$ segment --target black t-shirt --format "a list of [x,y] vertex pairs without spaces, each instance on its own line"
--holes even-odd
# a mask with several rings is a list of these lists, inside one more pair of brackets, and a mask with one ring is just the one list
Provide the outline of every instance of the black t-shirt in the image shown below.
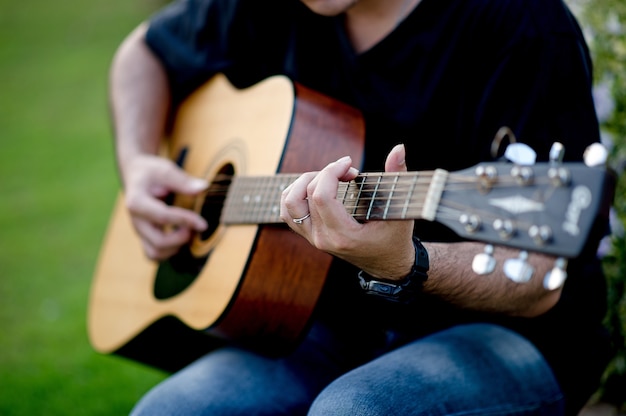
[[[186,0],[173,3],[153,18],[146,38],[149,46],[163,62],[170,80],[175,101],[180,101],[215,73],[224,72],[235,86],[248,87],[274,74],[282,74],[301,84],[357,107],[363,112],[366,126],[365,170],[382,170],[385,156],[395,143],[406,143],[407,161],[410,170],[446,169],[452,172],[489,159],[492,140],[500,127],[509,126],[519,141],[529,144],[537,153],[538,160],[547,160],[551,144],[557,140],[565,145],[565,160],[580,160],[586,147],[600,138],[591,95],[591,63],[585,42],[575,19],[560,0],[424,0],[384,39],[364,53],[355,53],[344,30],[342,17],[324,17],[313,14],[297,0]],[[590,244],[586,259],[572,262],[561,300],[551,311],[536,319],[511,319],[458,311],[434,299],[424,299],[418,307],[393,309],[376,316],[395,322],[402,330],[424,333],[462,322],[493,321],[514,329],[530,338],[549,360],[570,400],[583,400],[592,390],[606,358],[605,336],[601,324],[605,311],[605,285],[599,262],[593,258],[594,244]],[[355,321],[371,315],[369,302],[351,295],[352,286],[331,276],[320,313]],[[419,223],[416,230],[423,239],[451,240],[451,233],[433,223]],[[353,273],[349,266],[336,262],[333,273]]]

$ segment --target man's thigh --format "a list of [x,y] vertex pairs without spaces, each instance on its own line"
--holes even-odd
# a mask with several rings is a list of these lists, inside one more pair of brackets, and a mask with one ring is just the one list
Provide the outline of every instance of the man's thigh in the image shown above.
[[513,332],[494,325],[474,324],[454,327],[413,342],[384,355],[373,361],[347,373],[329,385],[314,402],[310,414],[315,415],[452,415],[563,415],[563,396],[552,372],[542,356],[530,342]]
[[362,332],[352,334],[348,328],[341,330],[317,323],[311,330],[306,338],[293,354],[283,357],[268,357],[240,348],[225,348],[211,352],[168,378],[148,392],[135,407],[132,415],[195,415],[247,415],[304,415],[319,392],[334,379],[368,359],[383,346],[383,337]]

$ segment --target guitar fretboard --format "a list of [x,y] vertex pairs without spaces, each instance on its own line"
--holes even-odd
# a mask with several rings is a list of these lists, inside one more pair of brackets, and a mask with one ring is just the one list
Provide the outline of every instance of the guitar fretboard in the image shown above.
[[[392,173],[361,173],[353,181],[339,183],[337,199],[342,202],[348,214],[360,221],[421,219],[434,220],[436,211],[448,174],[445,170]],[[233,177],[224,205],[221,222],[225,224],[263,224],[280,223],[280,201],[283,190],[300,176],[297,174],[280,174],[275,176],[259,177]]]

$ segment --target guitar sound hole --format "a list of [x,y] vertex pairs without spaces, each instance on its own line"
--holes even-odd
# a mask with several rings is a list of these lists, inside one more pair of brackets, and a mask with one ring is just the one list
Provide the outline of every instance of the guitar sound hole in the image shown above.
[[208,228],[200,234],[200,241],[207,241],[215,232],[219,226],[219,222],[227,191],[231,183],[234,172],[234,168],[232,164],[228,164],[220,169],[208,188],[200,213],[208,221]]
[[178,253],[168,259],[161,262],[156,273],[154,284],[154,298],[161,300],[167,299],[180,293],[192,284],[199,274],[207,260],[208,256],[203,258],[199,258],[192,255],[188,246],[183,246]]
[[[177,254],[159,264],[154,283],[154,295],[156,299],[162,300],[170,298],[181,293],[195,281],[205,265],[210,254],[210,250],[205,250],[202,255],[193,254],[189,244],[182,247]],[[211,238],[217,230],[220,224],[220,218],[226,194],[234,174],[234,167],[230,163],[221,168],[215,176],[206,192],[199,213],[208,221],[208,228],[198,236],[197,240],[202,244]]]

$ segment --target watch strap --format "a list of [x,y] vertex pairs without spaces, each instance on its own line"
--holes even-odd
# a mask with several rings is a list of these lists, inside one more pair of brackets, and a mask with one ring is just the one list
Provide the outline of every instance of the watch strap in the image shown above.
[[385,298],[391,301],[405,303],[409,303],[413,301],[422,288],[423,284],[428,278],[427,272],[429,269],[429,259],[428,252],[417,237],[413,236],[413,243],[415,251],[415,260],[411,270],[407,276],[400,280],[392,280],[376,278],[361,270],[358,274],[359,282],[361,287],[367,294]]

